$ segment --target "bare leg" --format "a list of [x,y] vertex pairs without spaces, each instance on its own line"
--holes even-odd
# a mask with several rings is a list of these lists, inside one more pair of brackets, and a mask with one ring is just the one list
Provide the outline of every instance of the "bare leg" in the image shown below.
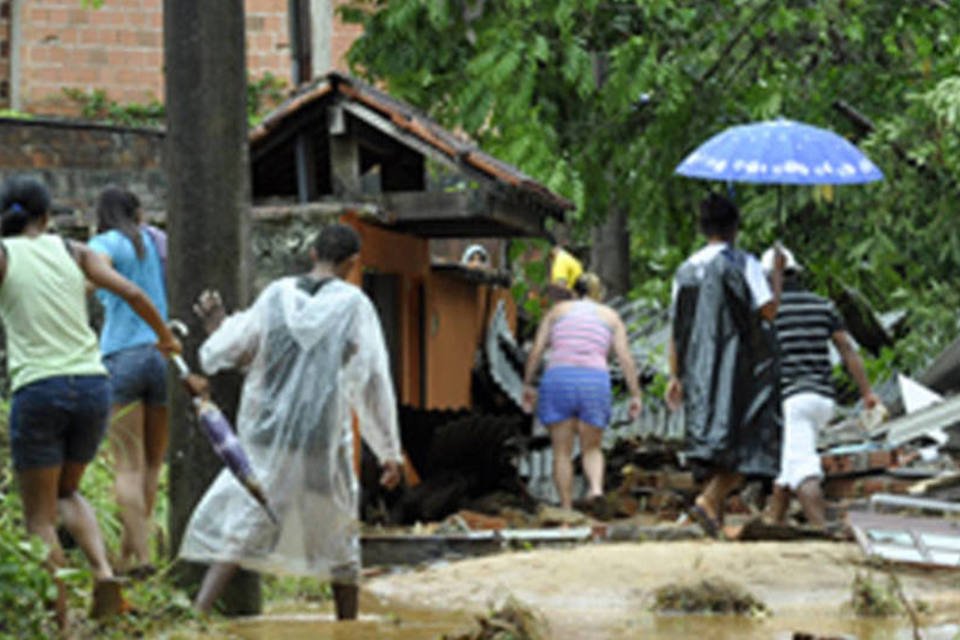
[[78,491],[79,484],[86,467],[85,464],[68,462],[64,464],[58,487],[58,505],[64,524],[88,559],[95,580],[103,580],[113,577],[113,572],[108,560],[101,532],[94,511]]
[[343,584],[334,582],[332,586],[337,619],[340,620],[353,620],[358,617],[359,605],[359,589],[357,584]]
[[144,449],[146,466],[145,471],[144,484],[145,508],[148,518],[153,513],[160,476],[169,442],[168,410],[165,405],[147,405],[145,409]]
[[786,487],[781,485],[775,485],[770,501],[770,516],[772,521],[776,524],[784,524],[786,520],[786,516],[791,494],[790,490]]
[[202,614],[209,614],[212,610],[213,606],[240,566],[233,563],[215,563],[208,568],[194,603],[195,608]]
[[115,490],[123,532],[121,547],[121,561],[126,569],[149,563],[149,514],[145,489],[147,485],[144,429],[145,413],[142,404],[130,408],[126,405],[115,405],[112,414],[117,417],[111,421],[108,434],[115,465]]
[[551,439],[553,454],[553,477],[559,495],[562,509],[572,509],[573,473],[573,466],[572,455],[576,419],[570,419],[548,426]]
[[599,428],[576,420],[580,440],[583,471],[588,483],[588,498],[603,496],[603,486],[605,462],[601,446],[603,431]]
[[804,480],[798,488],[796,494],[809,524],[815,527],[822,528],[826,526],[825,510],[825,506],[819,479],[815,477]]
[[722,471],[715,474],[707,483],[695,502],[699,506],[712,518],[718,521],[722,520],[725,508],[726,499],[729,494],[742,480],[742,476],[736,472]]
[[[18,483],[22,501],[27,532],[32,535],[38,535],[49,548],[48,563],[51,572],[64,565],[65,558],[55,530],[57,515],[57,496],[61,468],[57,466],[24,470],[17,473]],[[65,587],[61,581],[57,580],[56,616],[58,625],[62,630],[67,624],[67,607]]]

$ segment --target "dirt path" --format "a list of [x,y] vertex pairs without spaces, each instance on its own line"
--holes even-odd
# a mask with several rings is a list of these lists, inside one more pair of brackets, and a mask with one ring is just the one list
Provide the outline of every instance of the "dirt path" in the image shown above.
[[[691,637],[701,633],[698,625],[707,625],[709,638],[774,637],[798,629],[869,637],[873,632],[844,611],[856,570],[863,570],[862,557],[856,545],[820,542],[762,543],[723,543],[701,541],[607,544],[512,553],[439,565],[425,570],[376,578],[365,585],[366,592],[399,606],[445,610],[481,611],[508,593],[541,612],[548,619],[555,638]],[[740,584],[769,606],[773,614],[767,621],[749,622],[678,616],[666,618],[648,613],[652,591],[668,583],[693,581],[706,576],[719,576]],[[911,571],[900,575],[909,598],[923,600],[934,607],[928,623],[960,622],[960,573]],[[886,621],[878,627],[888,631],[902,625]],[[719,631],[729,626],[730,636]]]

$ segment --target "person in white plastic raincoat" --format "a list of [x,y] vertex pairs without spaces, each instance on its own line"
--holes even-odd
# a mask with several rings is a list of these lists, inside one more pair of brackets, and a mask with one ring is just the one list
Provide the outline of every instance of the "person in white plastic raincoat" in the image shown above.
[[195,604],[200,611],[208,613],[238,567],[259,571],[309,576],[332,580],[338,619],[356,618],[360,556],[357,522],[359,488],[353,465],[352,413],[356,414],[362,436],[383,466],[382,484],[391,488],[399,482],[402,460],[388,356],[379,320],[372,303],[360,289],[342,280],[358,260],[360,238],[352,228],[338,224],[322,228],[312,248],[313,270],[304,276],[283,278],[270,284],[248,310],[226,317],[216,292],[205,292],[195,308],[212,334],[200,349],[200,364],[207,374],[235,368],[247,370],[236,430],[279,521],[275,525],[228,470],[222,470],[191,516],[179,554],[184,559],[211,563]]

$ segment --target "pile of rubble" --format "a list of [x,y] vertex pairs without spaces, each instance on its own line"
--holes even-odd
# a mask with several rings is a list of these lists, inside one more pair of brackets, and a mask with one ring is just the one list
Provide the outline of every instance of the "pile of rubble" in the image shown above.
[[[402,436],[420,483],[393,496],[365,493],[365,521],[383,524],[434,523],[419,526],[427,534],[585,526],[605,536],[627,521],[648,526],[684,521],[684,510],[699,489],[681,458],[684,433],[682,413],[669,413],[654,393],[648,393],[642,418],[632,422],[626,419],[626,401],[615,403],[612,424],[603,441],[607,459],[606,498],[574,505],[583,513],[559,517],[543,505],[556,502],[551,475],[552,461],[548,435],[519,410],[525,350],[514,338],[502,307],[496,310],[474,370],[474,409],[454,412],[401,409]],[[830,519],[841,524],[851,515],[854,535],[876,555],[886,549],[875,536],[877,518],[864,520],[861,514],[892,508],[914,514],[933,510],[950,519],[960,495],[960,397],[941,397],[960,389],[960,339],[914,381],[902,377],[877,389],[890,413],[857,411],[857,407],[841,409],[845,417],[821,432],[819,442],[825,476],[823,484]],[[637,302],[616,305],[629,328],[632,349],[638,362],[645,363],[644,382],[648,383],[664,368],[668,323],[665,310]],[[733,498],[727,508],[735,521],[751,523],[734,531],[740,539],[809,537],[802,524],[785,530],[759,524],[767,487],[752,484]],[[883,333],[883,327],[871,325],[870,340]],[[960,537],[953,562],[960,565]],[[613,370],[614,382],[623,386],[619,371]],[[915,553],[895,549],[892,556]],[[940,554],[938,564],[951,558]],[[605,530],[603,522],[618,524]]]

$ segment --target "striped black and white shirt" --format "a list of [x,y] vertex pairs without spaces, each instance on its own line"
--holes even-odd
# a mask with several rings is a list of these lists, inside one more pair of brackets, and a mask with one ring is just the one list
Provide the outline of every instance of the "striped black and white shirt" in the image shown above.
[[775,321],[775,325],[781,351],[781,381],[783,399],[799,393],[808,392],[834,398],[834,390],[828,344],[834,332],[845,329],[843,323],[833,303],[827,299],[804,289],[797,284],[785,282],[780,304]]

